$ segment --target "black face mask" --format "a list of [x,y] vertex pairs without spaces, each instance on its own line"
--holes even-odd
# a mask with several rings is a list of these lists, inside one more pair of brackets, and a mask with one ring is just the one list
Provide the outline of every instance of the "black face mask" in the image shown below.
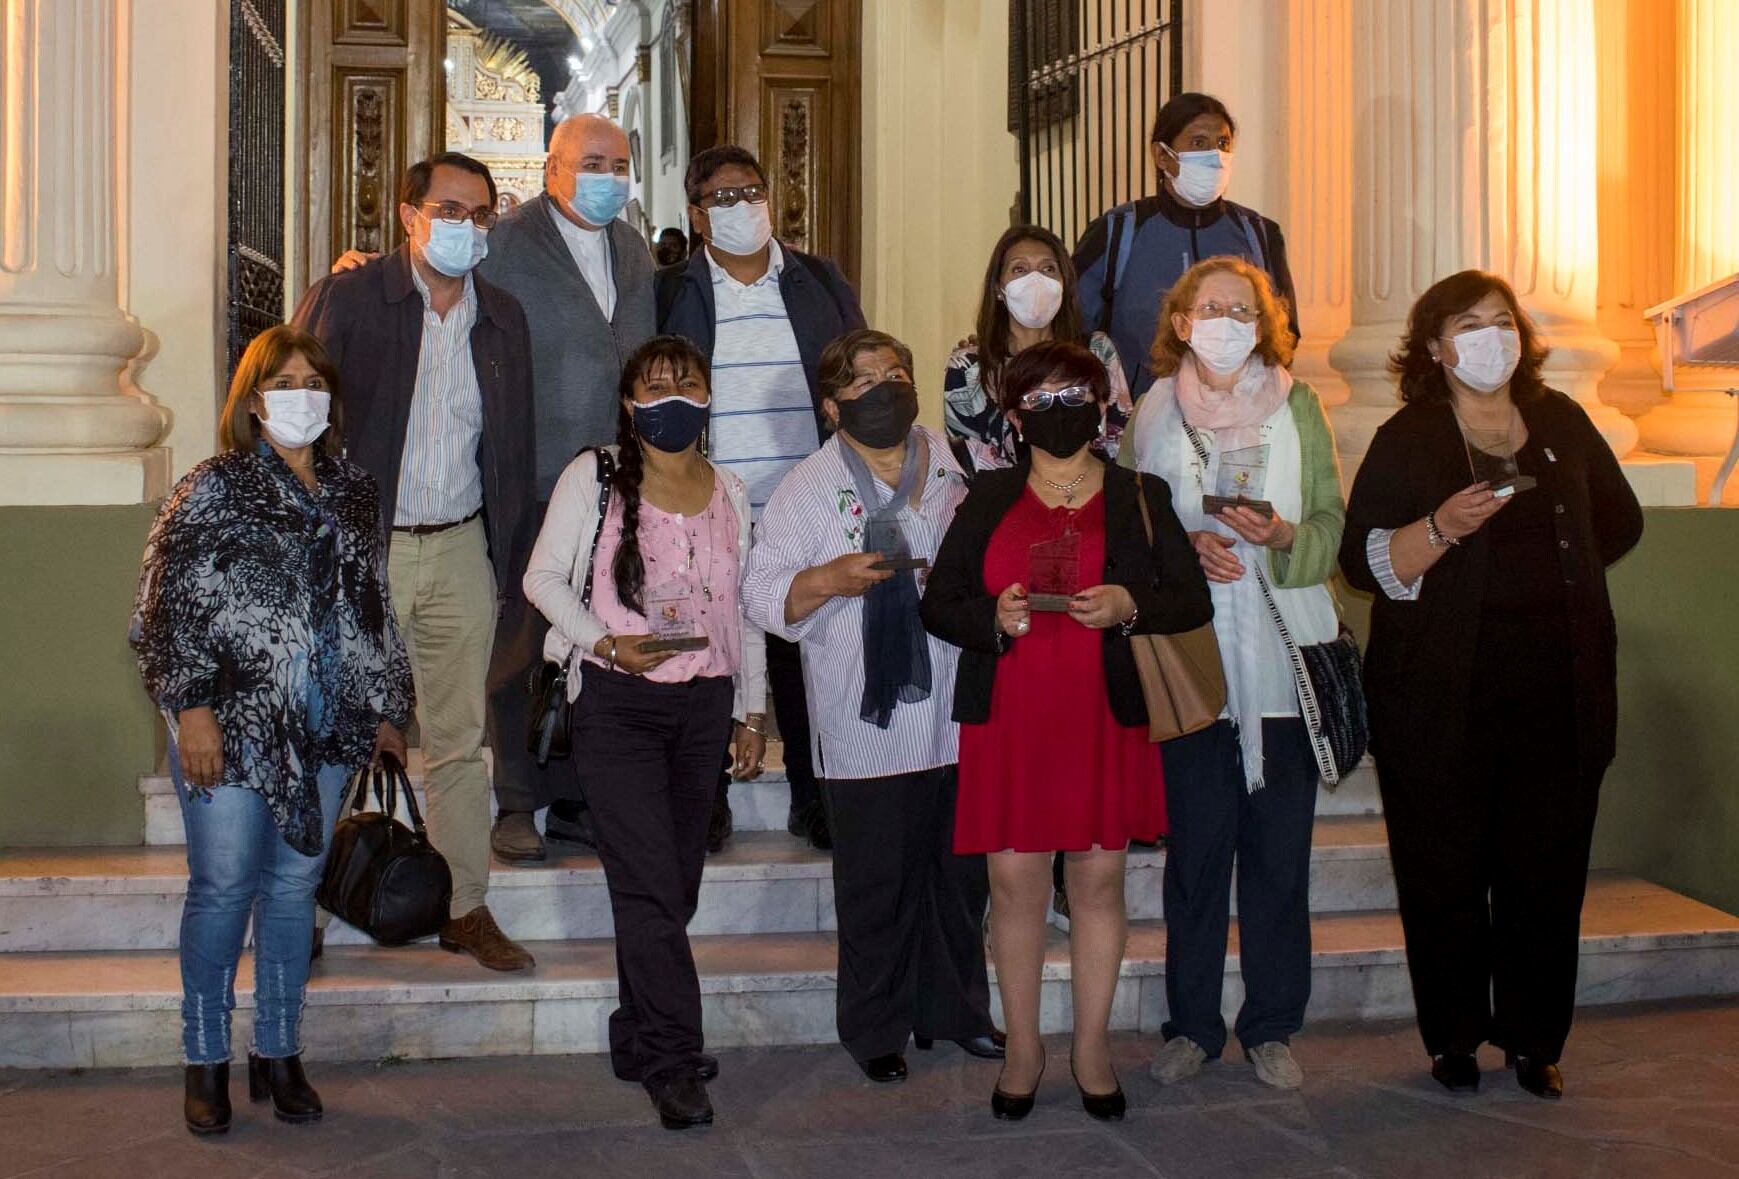
[[913,383],[886,379],[852,400],[838,400],[839,427],[863,445],[872,449],[883,450],[896,446],[906,439],[918,414],[917,391]]
[[1058,458],[1069,458],[1098,437],[1102,422],[1102,410],[1098,404],[1090,402],[1079,406],[1066,406],[1058,403],[1045,410],[1022,410],[1021,415],[1021,432],[1026,442]]

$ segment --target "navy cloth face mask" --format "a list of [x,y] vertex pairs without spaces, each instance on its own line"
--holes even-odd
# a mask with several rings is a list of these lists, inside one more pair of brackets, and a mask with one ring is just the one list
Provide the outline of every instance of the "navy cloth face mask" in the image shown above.
[[645,444],[661,451],[671,453],[683,451],[699,438],[706,427],[710,414],[710,405],[693,401],[681,395],[673,395],[649,403],[633,405],[634,430]]

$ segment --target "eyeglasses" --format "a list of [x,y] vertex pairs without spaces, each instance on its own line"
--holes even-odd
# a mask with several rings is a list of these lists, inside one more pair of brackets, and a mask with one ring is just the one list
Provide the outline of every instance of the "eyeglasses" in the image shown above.
[[720,208],[729,208],[745,200],[754,204],[766,203],[769,196],[768,186],[762,184],[753,184],[737,187],[722,187],[702,196],[702,205]]
[[1059,403],[1066,407],[1077,407],[1088,404],[1094,400],[1091,388],[1084,386],[1072,386],[1056,391],[1038,389],[1023,395],[1020,401],[1020,408],[1029,411],[1044,411]]
[[1205,320],[1229,317],[1238,322],[1248,324],[1258,322],[1262,314],[1260,310],[1242,303],[1224,304],[1213,301],[1209,301],[1197,305],[1191,309],[1191,318],[1199,320]]
[[455,202],[423,202],[419,208],[436,210],[434,217],[449,224],[462,224],[468,221],[487,231],[493,228],[499,220],[499,215],[493,208],[483,207],[474,208]]

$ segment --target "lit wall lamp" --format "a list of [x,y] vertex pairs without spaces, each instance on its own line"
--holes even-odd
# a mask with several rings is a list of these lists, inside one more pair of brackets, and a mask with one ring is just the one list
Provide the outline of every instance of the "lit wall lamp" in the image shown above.
[[[1739,273],[1646,310],[1645,317],[1654,323],[1662,364],[1663,389],[1680,392],[1676,375],[1677,368],[1739,370]],[[1709,506],[1720,506],[1727,481],[1739,463],[1739,422],[1732,443],[1718,470],[1710,493]],[[1739,386],[1698,385],[1685,386],[1684,392],[1725,392],[1739,402]]]

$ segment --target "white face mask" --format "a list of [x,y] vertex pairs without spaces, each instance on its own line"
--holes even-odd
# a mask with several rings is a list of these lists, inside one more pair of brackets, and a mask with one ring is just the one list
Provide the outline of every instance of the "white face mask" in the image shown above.
[[1053,321],[1061,308],[1063,296],[1063,284],[1058,280],[1041,272],[1034,271],[1014,279],[1002,288],[1003,297],[1012,318],[1026,328],[1033,330],[1042,329]]
[[1226,375],[1239,371],[1254,349],[1257,341],[1256,323],[1242,323],[1228,315],[1213,319],[1193,320],[1188,344],[1197,357],[1212,371],[1220,375]]
[[1231,162],[1231,153],[1218,150],[1195,151],[1179,153],[1162,144],[1167,152],[1179,163],[1179,172],[1171,181],[1174,194],[1186,205],[1199,208],[1209,205],[1221,198],[1229,185]]
[[736,204],[727,208],[717,207],[707,210],[711,244],[727,254],[742,256],[755,254],[767,244],[772,236],[769,208],[769,202],[753,202],[741,200]]
[[261,395],[267,413],[260,421],[271,439],[287,449],[299,449],[309,445],[321,436],[328,427],[331,398],[329,391],[301,388],[265,390]]
[[1514,329],[1494,325],[1463,333],[1450,338],[1455,347],[1459,362],[1450,369],[1462,383],[1480,393],[1494,393],[1509,381],[1519,363],[1520,351],[1519,333]]

